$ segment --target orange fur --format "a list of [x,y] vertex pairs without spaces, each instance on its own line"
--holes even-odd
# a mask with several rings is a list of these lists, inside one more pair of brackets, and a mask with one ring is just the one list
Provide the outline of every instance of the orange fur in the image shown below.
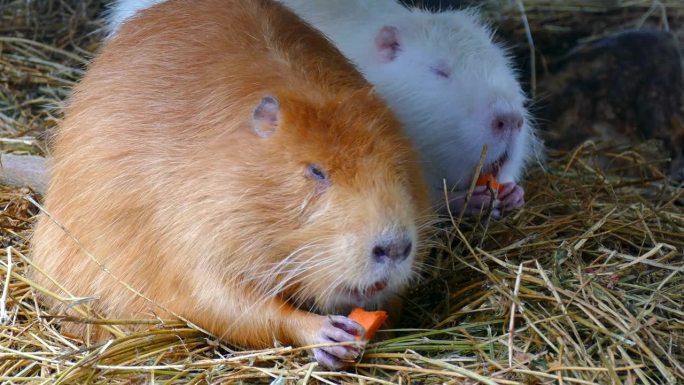
[[[271,346],[274,340],[297,345],[315,343],[313,336],[325,318],[293,305],[308,304],[323,312],[336,310],[334,285],[364,288],[373,282],[369,253],[375,236],[389,230],[421,231],[428,200],[416,156],[392,115],[350,63],[320,35],[282,7],[268,1],[172,0],[144,11],[123,26],[119,34],[105,45],[76,90],[55,139],[50,179],[45,201],[46,214],[40,217],[33,239],[33,260],[75,296],[97,296],[92,310],[111,318],[169,316],[170,311],[235,344],[253,347]],[[251,113],[264,95],[276,95],[281,105],[281,122],[272,137],[261,138],[251,130]],[[331,185],[322,192],[304,172],[308,163],[319,164],[329,172]],[[159,305],[155,306],[118,283],[113,274]],[[34,278],[54,291],[56,286],[36,272]],[[53,303],[55,310],[70,312],[69,304]],[[111,275],[92,261],[87,252],[104,264]],[[389,288],[397,292],[406,282],[402,279]]]

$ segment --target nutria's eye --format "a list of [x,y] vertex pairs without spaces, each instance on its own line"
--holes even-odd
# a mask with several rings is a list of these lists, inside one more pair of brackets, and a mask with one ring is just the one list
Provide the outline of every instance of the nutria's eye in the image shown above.
[[323,182],[328,180],[328,178],[327,174],[320,166],[311,164],[313,165],[307,165],[307,171],[309,176],[315,180]]
[[451,69],[446,66],[442,65],[436,65],[438,66],[431,67],[431,71],[436,75],[443,78],[449,78],[451,73]]

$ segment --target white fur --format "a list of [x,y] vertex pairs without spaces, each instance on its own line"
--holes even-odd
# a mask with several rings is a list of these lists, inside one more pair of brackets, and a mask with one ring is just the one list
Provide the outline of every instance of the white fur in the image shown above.
[[[463,190],[470,184],[484,144],[488,144],[487,165],[508,152],[508,159],[496,178],[501,182],[517,182],[524,171],[526,164],[541,149],[529,121],[529,116],[524,106],[526,99],[504,50],[494,43],[490,31],[479,20],[476,12],[471,10],[454,10],[436,13],[418,9],[407,9],[394,0],[279,0],[330,38],[345,55],[353,61],[364,75],[379,91],[402,122],[420,153],[435,202],[443,202],[443,179],[450,189]],[[110,17],[110,31],[115,32],[119,25],[138,11],[165,0],[120,0],[115,2]],[[383,25],[396,27],[401,48],[393,61],[383,62],[380,58],[375,40]],[[525,116],[525,123],[518,133],[503,136],[495,134],[490,125],[496,113],[517,112]],[[433,67],[448,68],[451,72],[447,80],[432,72]]]
[[164,1],[165,0],[114,0],[107,15],[108,23],[108,31],[110,36],[115,34],[123,23],[134,15],[139,11],[150,7]]

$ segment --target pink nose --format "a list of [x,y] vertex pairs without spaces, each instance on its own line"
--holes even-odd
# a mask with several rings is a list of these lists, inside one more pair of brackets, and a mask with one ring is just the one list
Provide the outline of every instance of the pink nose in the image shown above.
[[523,116],[517,112],[508,112],[506,113],[500,113],[496,115],[492,121],[492,130],[499,132],[505,132],[517,130],[521,130],[524,120]]

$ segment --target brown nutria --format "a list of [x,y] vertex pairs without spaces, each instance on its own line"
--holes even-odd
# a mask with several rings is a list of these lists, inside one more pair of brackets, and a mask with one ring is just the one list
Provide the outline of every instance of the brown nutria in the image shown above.
[[[278,3],[262,0],[169,1],[140,12],[106,43],[75,91],[53,142],[50,176],[44,204],[46,212],[38,221],[33,240],[33,261],[73,295],[98,297],[91,309],[111,319],[176,314],[233,344],[255,348],[272,346],[274,341],[301,346],[355,340],[362,328],[341,314],[354,306],[380,307],[407,284],[418,266],[429,201],[419,162],[396,119],[362,76],[326,39]],[[338,367],[359,354],[359,345],[314,348],[316,359],[327,366]],[[51,289],[56,286],[38,273],[34,278]],[[71,312],[70,304],[53,303],[55,310]]]

